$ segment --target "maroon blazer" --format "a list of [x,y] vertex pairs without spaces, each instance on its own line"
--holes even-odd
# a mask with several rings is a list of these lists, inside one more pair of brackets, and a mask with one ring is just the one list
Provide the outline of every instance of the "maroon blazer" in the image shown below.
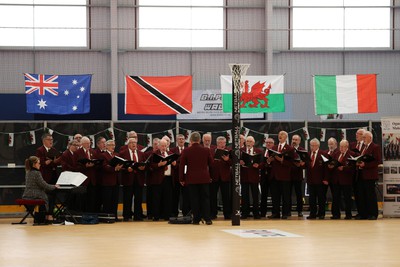
[[[207,184],[211,182],[209,170],[213,162],[210,149],[204,147],[197,143],[193,143],[191,147],[186,148],[181,155],[180,161],[179,172],[180,181],[189,184]],[[187,170],[186,175],[184,172],[186,164]]]
[[337,148],[331,152],[329,149],[325,151],[325,153],[333,158],[334,158],[334,156],[338,153],[340,153],[340,150]]
[[[352,150],[353,150],[357,148],[357,143],[358,143],[356,140],[355,142],[351,142],[349,145],[349,149]],[[361,151],[365,148],[365,143],[363,142],[360,152],[360,153],[355,153],[356,157],[358,155],[360,155]]]
[[[328,158],[328,155],[320,149],[319,149],[317,154],[316,155],[315,163],[313,167],[311,159],[306,165],[308,166],[306,167],[307,173],[307,184],[312,185],[319,185],[323,183],[323,181],[328,181],[328,179],[326,176],[327,169],[326,164],[324,164],[321,154]],[[309,153],[310,155],[310,160],[312,156],[312,154],[311,150]]]
[[270,156],[265,154],[267,153],[267,149],[266,148],[265,151],[263,153],[263,161],[261,170],[261,174],[260,176],[261,180],[267,179],[265,180],[270,181],[271,179],[272,168],[272,164],[271,163],[267,163],[267,158]]
[[[240,169],[240,179],[242,183],[249,183],[256,184],[260,182],[260,169],[264,167],[263,166],[261,162],[257,168],[251,167],[245,167],[241,166]],[[263,152],[261,149],[254,147],[253,148],[253,154],[262,154]],[[243,148],[240,150],[246,153],[247,147]]]
[[102,159],[103,159],[102,168],[101,186],[113,186],[118,185],[118,171],[115,171],[115,167],[113,167],[109,165],[109,161],[117,154],[115,152],[112,157],[107,151],[100,154]]
[[381,164],[381,151],[380,147],[376,144],[371,142],[366,151],[362,154],[367,155],[372,155],[374,158],[374,160],[370,162],[366,162],[364,168],[360,169],[359,178],[359,179],[368,180],[378,180],[378,165]]
[[[172,173],[173,179],[175,183],[179,183],[179,169],[180,161],[180,157],[176,160],[177,164],[172,170]],[[172,153],[180,155],[179,147],[174,147],[169,149]],[[185,150],[188,147],[184,147]]]
[[[128,172],[127,170],[123,170],[121,174],[121,184],[125,186],[129,186],[133,185],[135,180],[137,181],[137,182],[140,186],[144,186],[145,182],[145,170],[133,170],[133,172]],[[130,156],[129,149],[127,149],[118,154],[120,155],[119,156],[127,160],[131,160]],[[137,150],[138,162],[144,162],[146,159],[145,154],[139,150]]]
[[[152,159],[150,159],[150,172],[148,176],[147,183],[147,184],[152,185],[157,185],[162,184],[163,181],[165,176],[164,174],[165,170],[165,166],[158,167],[158,163],[154,163],[153,164]],[[172,163],[171,166],[171,176],[175,167],[176,169],[176,166],[172,166]],[[161,154],[160,150],[158,150],[152,154],[156,154],[161,155]],[[166,151],[167,155],[173,154],[173,152],[171,151]]]
[[75,152],[73,155],[69,149],[66,149],[61,156],[61,159],[62,171],[70,171],[75,172],[80,171],[78,167],[78,165],[77,158]]
[[[278,181],[291,181],[291,169],[293,165],[293,163],[292,159],[295,157],[295,153],[294,148],[287,144],[286,143],[282,150],[282,153],[286,152],[287,154],[288,152],[288,157],[284,156],[284,160],[281,162],[275,160],[271,162],[272,171],[271,175],[271,179],[274,179]],[[278,151],[278,149],[279,143],[272,148],[272,150]]]
[[[48,183],[55,184],[56,180],[57,182],[58,175],[56,170],[58,163],[53,161],[48,165],[45,164],[45,161],[49,159],[47,156],[48,152],[44,146],[40,146],[36,151],[36,155],[40,160],[41,164],[40,169],[40,171],[44,180]],[[53,146],[49,151],[52,150],[55,155],[57,151]]]
[[[302,166],[296,166],[293,161],[293,163],[291,169],[291,181],[303,181],[303,173],[304,167]],[[305,151],[304,150],[306,149],[300,146],[296,149]]]
[[211,155],[213,159],[214,159],[210,169],[210,174],[212,181],[212,182],[216,182],[220,181],[225,182],[230,182],[232,178],[232,174],[231,169],[232,161],[233,160],[229,159],[226,161],[222,159],[220,160],[215,160],[214,158],[216,150],[216,148],[211,150]]
[[[350,158],[350,156],[355,156],[355,153],[351,151],[348,149],[344,156],[341,160],[341,162],[343,165],[343,169],[341,172],[340,170],[336,168],[332,169],[327,168],[329,172],[332,173],[330,183],[334,184],[343,185],[352,185],[353,183],[353,177],[355,170],[355,166],[349,162],[348,158]],[[338,161],[341,154],[340,151],[332,158]]]
[[[90,184],[93,185],[97,185],[98,183],[96,174],[98,166],[88,167],[85,165],[78,162],[78,168],[80,172],[81,172],[88,177],[84,182],[82,185],[87,186]],[[84,150],[82,147],[75,152],[77,160],[88,158],[87,152],[86,154]],[[96,159],[100,158],[96,155],[96,151],[92,149],[89,149],[90,159]]]

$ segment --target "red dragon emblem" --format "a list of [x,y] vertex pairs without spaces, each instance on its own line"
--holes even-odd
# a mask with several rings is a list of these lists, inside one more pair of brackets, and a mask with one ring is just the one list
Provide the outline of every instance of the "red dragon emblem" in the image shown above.
[[[250,90],[249,86],[249,82],[250,81],[246,80],[244,86],[244,90],[243,90],[241,95],[240,102],[241,103],[240,108],[248,107],[251,108],[257,107],[260,105],[261,108],[268,108],[268,99],[267,97],[270,93],[271,88],[271,84],[270,83],[268,87],[264,88],[265,84],[265,82],[261,83],[259,81],[252,86]],[[252,101],[252,104],[248,103]],[[263,103],[259,102],[262,101]]]

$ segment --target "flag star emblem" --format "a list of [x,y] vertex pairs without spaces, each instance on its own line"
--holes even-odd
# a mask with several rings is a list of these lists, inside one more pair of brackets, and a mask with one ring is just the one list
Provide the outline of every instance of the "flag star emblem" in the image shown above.
[[86,89],[82,86],[80,89],[81,92],[84,92],[85,90]]
[[76,105],[75,104],[72,108],[73,111],[76,111],[78,109]]
[[42,98],[40,101],[39,99],[37,106],[38,104],[40,110],[41,109],[43,108],[44,110],[47,105],[45,100],[44,102]]
[[77,96],[78,100],[80,97],[78,94]]
[[64,95],[68,96],[69,94],[69,90],[65,90],[64,93]]
[[76,85],[78,83],[76,79],[75,78],[72,82],[73,85]]

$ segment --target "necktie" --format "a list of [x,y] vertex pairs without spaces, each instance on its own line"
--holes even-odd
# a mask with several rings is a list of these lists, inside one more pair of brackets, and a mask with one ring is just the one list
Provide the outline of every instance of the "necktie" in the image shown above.
[[364,155],[365,154],[367,149],[368,149],[368,145],[365,145],[365,146],[361,154],[362,155]]
[[251,149],[248,149],[247,153],[250,154],[251,154]]
[[357,144],[357,148],[360,152],[361,150],[361,142],[358,142]]
[[87,155],[87,158],[90,159],[90,154],[89,150],[86,151]]
[[343,162],[344,157],[344,153],[341,153],[341,154],[338,161],[341,163]]
[[280,144],[278,148],[278,152],[282,152],[282,145]]
[[314,167],[315,161],[315,156],[316,152],[314,151],[312,154],[311,158],[312,166],[313,167]]
[[134,162],[138,162],[138,157],[137,159],[136,151],[134,151],[133,156],[133,158]]
[[[162,155],[164,158],[168,155],[167,154],[166,152],[163,152]],[[168,165],[165,165],[164,170],[165,171],[169,170],[168,169]]]

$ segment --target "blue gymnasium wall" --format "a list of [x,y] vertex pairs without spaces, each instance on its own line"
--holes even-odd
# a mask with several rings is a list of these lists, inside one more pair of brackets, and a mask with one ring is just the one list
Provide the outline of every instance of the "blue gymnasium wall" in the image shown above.
[[[111,120],[111,94],[91,94],[90,105],[91,105],[91,109],[90,113],[86,114],[62,115],[32,114],[26,112],[26,98],[25,94],[0,94],[0,121],[16,121],[20,120],[24,121],[45,120],[74,120],[78,121],[80,120],[84,121],[99,120]],[[177,116],[161,116],[139,115],[130,115],[124,114],[124,102],[125,104],[124,94],[118,94],[118,120],[175,120]]]

